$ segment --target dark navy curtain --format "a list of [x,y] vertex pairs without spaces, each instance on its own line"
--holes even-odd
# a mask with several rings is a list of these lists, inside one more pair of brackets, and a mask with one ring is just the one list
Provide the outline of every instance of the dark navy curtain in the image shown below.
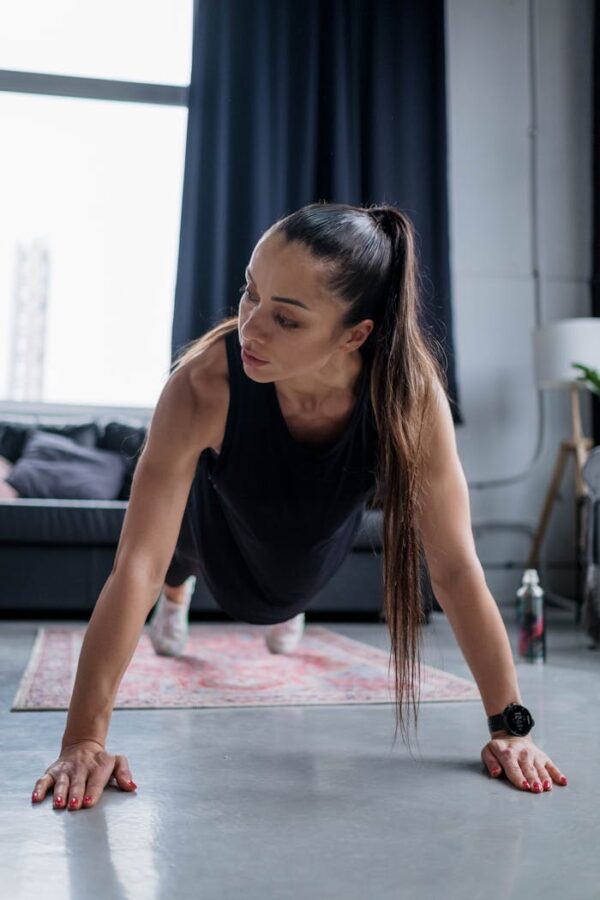
[[356,204],[391,203],[403,209],[415,224],[426,323],[443,348],[441,358],[448,376],[450,398],[455,424],[463,424],[456,384],[449,269],[445,79],[444,0],[195,0],[192,62],[178,270],[172,336],[172,360],[183,346],[238,309],[237,289],[244,281],[244,269],[260,234],[278,218],[306,204],[321,201]]
[[[592,280],[591,284],[592,316],[600,318],[600,0],[596,0],[594,10],[593,79],[593,180],[593,223],[592,246]],[[595,446],[600,445],[600,399],[592,394],[592,438]]]

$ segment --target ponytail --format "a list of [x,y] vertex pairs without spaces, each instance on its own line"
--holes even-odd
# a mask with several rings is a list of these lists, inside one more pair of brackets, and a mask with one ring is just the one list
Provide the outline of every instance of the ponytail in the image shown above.
[[388,206],[370,210],[371,216],[390,242],[389,280],[385,294],[384,312],[377,338],[371,374],[372,401],[379,435],[377,489],[373,503],[383,509],[383,572],[384,594],[383,614],[391,639],[391,654],[395,662],[396,722],[395,742],[399,726],[404,736],[409,740],[403,713],[404,700],[412,702],[416,732],[420,699],[421,627],[424,619],[421,571],[424,555],[421,537],[416,528],[415,517],[422,509],[424,489],[422,465],[426,449],[423,445],[423,436],[434,405],[436,381],[447,390],[445,375],[426,336],[421,320],[421,299],[418,288],[418,268],[414,231],[411,221],[401,210]]

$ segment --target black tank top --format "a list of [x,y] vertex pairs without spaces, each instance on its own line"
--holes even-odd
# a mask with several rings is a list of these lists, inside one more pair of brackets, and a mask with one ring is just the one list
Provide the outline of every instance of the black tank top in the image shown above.
[[303,610],[343,563],[361,523],[365,502],[374,495],[377,445],[377,432],[369,396],[370,373],[365,361],[361,372],[357,399],[350,422],[343,433],[327,446],[311,447],[293,439],[281,410],[274,383],[259,384],[244,372],[237,327],[225,336],[229,375],[230,397],[224,437],[220,453],[210,448],[202,452],[190,494],[189,513],[194,527],[201,568],[215,600],[233,618],[256,624],[271,624],[287,620]]

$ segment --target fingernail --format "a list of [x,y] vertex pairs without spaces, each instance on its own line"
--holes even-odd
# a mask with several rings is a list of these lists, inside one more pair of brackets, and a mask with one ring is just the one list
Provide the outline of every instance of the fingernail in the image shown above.
[[32,798],[33,800],[37,800],[38,798],[38,792],[36,791],[35,790],[32,794]]
[[562,775],[560,779],[560,783],[564,785],[568,784],[568,782],[566,776]]
[[533,785],[533,790],[536,792],[540,792],[542,791],[542,787],[540,783],[536,781]]
[[83,798],[83,803],[86,804],[93,802],[91,796],[87,795]]
[[74,806],[77,804],[78,800],[78,798],[76,797],[72,797],[70,801],[70,806]]
[[137,788],[137,785],[131,780],[129,780],[128,783],[133,789]]
[[544,789],[546,790],[550,790],[552,786],[551,787],[551,783],[549,780],[545,780],[543,783]]
[[522,782],[522,787],[525,789],[530,789],[529,781],[525,780]]
[[498,768],[492,770],[492,775],[495,776],[499,775],[500,773],[500,769]]

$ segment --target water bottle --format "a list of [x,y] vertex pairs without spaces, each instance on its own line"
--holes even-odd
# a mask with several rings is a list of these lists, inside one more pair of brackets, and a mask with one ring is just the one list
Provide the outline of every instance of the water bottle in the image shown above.
[[546,659],[545,625],[544,606],[544,592],[539,583],[539,577],[536,569],[526,569],[523,575],[521,587],[517,591],[516,595],[518,632],[518,650],[521,660],[531,663],[544,663]]

